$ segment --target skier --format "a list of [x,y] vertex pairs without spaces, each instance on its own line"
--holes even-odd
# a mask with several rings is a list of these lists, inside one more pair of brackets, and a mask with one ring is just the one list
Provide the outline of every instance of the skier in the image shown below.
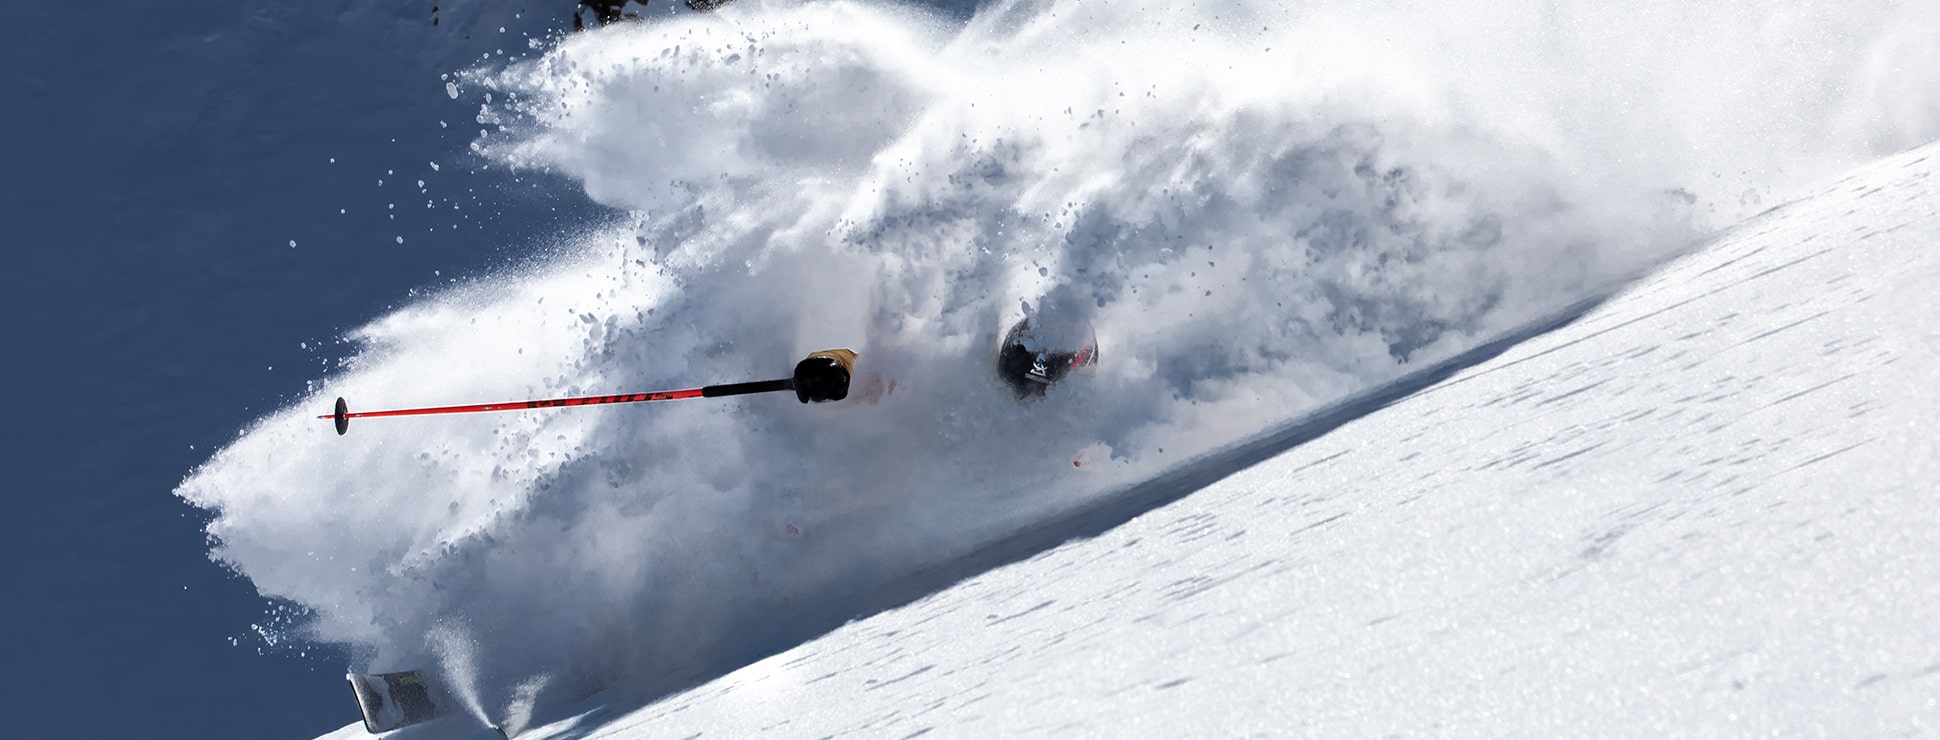
[[[999,376],[1021,400],[1039,397],[1073,370],[1097,363],[1098,351],[1094,332],[1088,322],[1053,321],[1035,313],[1022,318],[1010,328],[1000,346],[996,368]],[[801,403],[841,401],[848,397],[855,370],[856,353],[848,349],[832,349],[812,353],[797,365],[793,377],[793,387]],[[895,389],[895,381],[873,373],[863,380],[859,401],[872,404]]]
[[[857,353],[845,347],[813,352],[797,363],[789,378],[675,391],[475,405],[350,413],[343,398],[337,399],[335,411],[320,418],[334,420],[338,434],[345,434],[350,418],[492,411],[695,398],[792,390],[801,404],[851,401],[871,405],[895,390],[895,381],[872,371],[854,389]],[[1075,369],[1096,363],[1097,343],[1088,321],[1049,321],[1040,314],[1029,314],[1010,328],[999,350],[997,369],[1002,378],[1023,401],[1036,398]],[[456,699],[429,674],[413,671],[370,674],[347,673],[368,732],[378,734],[459,712]],[[782,526],[788,536],[802,536],[800,525],[785,521]]]
[[[1089,323],[1047,320],[1040,315],[1028,315],[1012,326],[1001,344],[996,367],[999,376],[1021,400],[1040,396],[1072,371],[1096,363],[1099,356],[1095,335]],[[793,377],[793,387],[801,403],[840,401],[848,398],[855,371],[856,352],[848,349],[832,349],[812,353],[797,365]],[[871,405],[895,389],[895,381],[872,373],[863,380],[858,400]]]

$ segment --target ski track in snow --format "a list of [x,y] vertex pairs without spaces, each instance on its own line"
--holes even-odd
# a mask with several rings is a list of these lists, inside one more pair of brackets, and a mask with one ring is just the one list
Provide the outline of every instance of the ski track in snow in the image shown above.
[[[178,495],[215,512],[212,555],[310,615],[291,638],[350,647],[356,670],[431,667],[490,707],[563,701],[642,669],[735,654],[733,625],[787,618],[789,605],[931,565],[1480,342],[1624,279],[1791,188],[1859,160],[1933,138],[1940,55],[1929,42],[1940,9],[1887,3],[1807,6],[1745,21],[1734,7],[1657,3],[1619,13],[1592,3],[1512,3],[1484,10],[1318,3],[1290,12],[1267,3],[1003,2],[958,27],[910,8],[869,3],[751,3],[569,37],[540,59],[472,71],[462,88],[480,100],[478,153],[496,162],[563,172],[624,215],[566,238],[551,261],[413,303],[351,335],[363,350],[295,407],[263,419],[183,482]],[[358,421],[343,439],[315,417],[339,394],[359,409],[668,388],[782,376],[806,352],[838,345],[860,351],[862,374],[895,381],[881,402],[806,407],[779,396],[479,416]],[[989,375],[995,340],[1026,304],[1095,323],[1104,364],[1035,405],[1015,403]],[[1770,45],[1812,50],[1767,62]],[[437,646],[472,644],[465,662]]]

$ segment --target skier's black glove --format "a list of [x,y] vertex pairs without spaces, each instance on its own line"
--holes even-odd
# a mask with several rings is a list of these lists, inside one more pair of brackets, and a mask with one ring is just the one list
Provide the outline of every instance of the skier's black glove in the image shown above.
[[832,401],[839,401],[846,398],[851,378],[855,352],[845,349],[836,349],[813,353],[796,365],[793,378],[793,387],[801,403]]

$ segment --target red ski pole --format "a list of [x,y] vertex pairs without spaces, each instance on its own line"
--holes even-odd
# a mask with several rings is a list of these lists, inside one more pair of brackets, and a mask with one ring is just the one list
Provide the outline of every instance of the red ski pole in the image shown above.
[[345,398],[337,397],[333,413],[317,417],[333,420],[338,435],[347,434],[349,419],[504,411],[604,404],[617,404],[672,400],[702,397],[715,397],[794,390],[795,384],[792,378],[708,386],[690,389],[609,395],[572,397],[492,403],[355,412],[349,412]]
[[469,413],[674,400],[701,397],[718,397],[794,390],[801,403],[840,401],[846,397],[856,353],[847,349],[832,349],[813,353],[797,364],[792,378],[706,386],[690,389],[611,395],[570,397],[493,403],[356,412],[349,412],[345,398],[337,397],[333,413],[317,417],[333,420],[338,435],[346,435],[350,419],[401,416]]

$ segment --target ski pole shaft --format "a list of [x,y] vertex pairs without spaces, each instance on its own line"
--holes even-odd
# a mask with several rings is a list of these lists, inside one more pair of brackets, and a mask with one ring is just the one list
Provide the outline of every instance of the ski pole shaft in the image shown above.
[[347,433],[349,419],[506,411],[588,405],[634,403],[703,397],[707,398],[794,390],[793,378],[772,380],[707,386],[688,389],[611,395],[585,396],[478,404],[350,412],[344,398],[338,397],[333,413],[317,417],[333,420],[339,436]]

